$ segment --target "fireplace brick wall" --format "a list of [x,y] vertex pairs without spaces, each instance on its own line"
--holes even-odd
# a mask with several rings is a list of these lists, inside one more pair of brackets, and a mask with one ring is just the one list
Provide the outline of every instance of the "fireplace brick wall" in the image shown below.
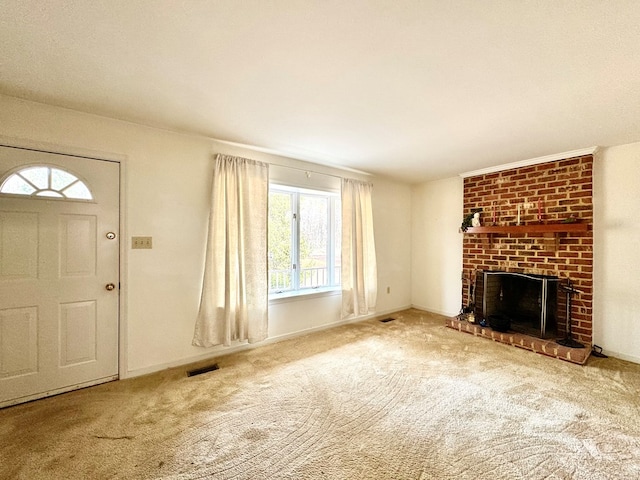
[[[495,224],[501,226],[516,225],[520,205],[520,225],[537,224],[540,210],[542,223],[559,223],[571,217],[589,226],[586,232],[558,233],[558,240],[533,233],[492,234],[491,239],[485,234],[465,234],[463,242],[463,276],[465,285],[471,285],[478,270],[495,270],[556,276],[566,283],[569,279],[582,294],[572,297],[572,328],[574,339],[589,346],[592,342],[593,270],[593,154],[464,178],[464,217],[475,209],[482,209],[481,224],[486,226]],[[463,300],[466,306],[470,303],[470,288],[464,288]],[[564,307],[564,294],[558,291],[559,309]]]

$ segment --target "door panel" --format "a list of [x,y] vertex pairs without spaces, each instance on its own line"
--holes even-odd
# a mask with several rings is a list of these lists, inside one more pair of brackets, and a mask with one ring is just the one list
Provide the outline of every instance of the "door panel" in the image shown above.
[[77,364],[96,361],[97,345],[97,337],[96,339],[97,328],[96,301],[65,303],[60,306],[60,366],[65,367]]
[[38,368],[37,344],[38,338],[38,328],[37,307],[16,308],[0,310],[0,378],[7,378],[21,376],[36,373]]
[[31,212],[0,212],[0,276],[7,278],[36,278],[38,261],[38,214]]
[[[105,285],[112,283],[119,286],[119,163],[0,146],[0,180],[22,167],[41,165],[50,167],[50,179],[32,173],[38,169],[28,170],[23,177],[39,189],[55,190],[57,184],[67,187],[67,192],[73,191],[61,170],[70,172],[88,186],[93,200],[71,200],[60,198],[0,194],[0,362],[0,407],[116,378],[118,373],[118,320],[119,288],[107,292]],[[108,232],[116,233],[115,239],[106,238]]]
[[59,220],[60,250],[60,277],[79,276],[91,276],[95,275],[96,265],[96,230],[97,220],[96,216],[80,215],[60,215]]

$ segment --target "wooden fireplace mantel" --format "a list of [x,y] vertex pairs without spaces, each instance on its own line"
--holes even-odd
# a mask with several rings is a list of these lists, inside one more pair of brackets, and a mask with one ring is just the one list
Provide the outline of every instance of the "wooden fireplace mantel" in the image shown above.
[[465,233],[468,234],[482,234],[535,233],[555,233],[578,232],[583,232],[588,230],[588,223],[554,223],[550,224],[540,223],[534,223],[532,224],[513,226],[491,226],[469,227]]
[[545,237],[555,237],[556,250],[558,248],[559,240],[558,234],[563,233],[569,233],[584,232],[588,231],[588,223],[575,223],[535,223],[523,225],[499,226],[491,226],[469,227],[464,234],[480,234],[488,235],[490,244],[493,244],[493,234],[540,234]]

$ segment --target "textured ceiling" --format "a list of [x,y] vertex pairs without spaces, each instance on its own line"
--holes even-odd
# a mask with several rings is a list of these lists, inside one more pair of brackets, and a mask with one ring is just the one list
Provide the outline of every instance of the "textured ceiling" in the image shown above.
[[0,10],[0,93],[154,126],[198,133],[320,163],[344,166],[413,182],[447,177],[466,171],[597,145],[605,146],[640,141],[640,2],[619,0],[509,0],[367,1],[222,0],[111,0],[107,1],[3,0]]

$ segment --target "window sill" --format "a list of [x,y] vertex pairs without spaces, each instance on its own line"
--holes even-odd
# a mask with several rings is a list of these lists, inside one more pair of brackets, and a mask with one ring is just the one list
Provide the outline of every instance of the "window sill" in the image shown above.
[[324,287],[326,288],[309,289],[294,291],[289,291],[276,294],[269,294],[269,305],[288,302],[304,300],[315,298],[328,296],[341,295],[341,287]]

